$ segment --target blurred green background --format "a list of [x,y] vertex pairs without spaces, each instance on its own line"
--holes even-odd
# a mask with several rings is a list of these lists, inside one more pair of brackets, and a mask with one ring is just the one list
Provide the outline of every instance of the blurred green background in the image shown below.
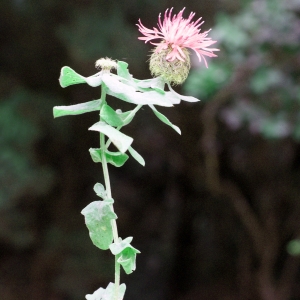
[[[94,62],[103,56],[126,61],[133,76],[140,79],[150,78],[147,62],[151,46],[138,40],[137,22],[140,17],[146,28],[156,26],[158,14],[170,6],[177,12],[186,6],[185,18],[193,10],[206,21],[201,30],[213,29],[209,35],[218,40],[219,57],[209,61],[209,70],[192,55],[193,64],[189,79],[176,91],[202,99],[201,103],[183,103],[173,108],[159,109],[175,124],[181,128],[182,136],[163,124],[145,107],[125,130],[135,141],[135,147],[147,161],[145,169],[131,159],[120,169],[110,168],[119,229],[121,237],[134,236],[133,245],[143,253],[137,256],[137,270],[131,275],[122,275],[121,281],[127,284],[125,299],[132,300],[220,300],[300,300],[300,63],[300,2],[296,0],[273,0],[241,1],[233,0],[189,1],[127,0],[123,1],[81,0],[2,0],[0,14],[0,256],[0,299],[5,300],[27,299],[36,300],[80,300],[100,286],[106,286],[113,277],[113,257],[108,251],[101,251],[92,245],[80,211],[95,198],[92,188],[95,183],[103,181],[101,166],[92,162],[87,149],[98,146],[98,134],[86,130],[99,119],[96,113],[53,120],[52,107],[56,105],[70,105],[99,98],[99,89],[80,84],[63,90],[57,83],[61,66],[68,65],[84,76],[95,74]],[[111,103],[119,108],[119,101],[111,99]]]

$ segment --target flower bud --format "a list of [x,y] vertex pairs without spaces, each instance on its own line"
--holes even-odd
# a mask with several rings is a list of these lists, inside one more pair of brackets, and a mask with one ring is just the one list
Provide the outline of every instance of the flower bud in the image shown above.
[[168,49],[163,49],[159,51],[154,50],[150,58],[150,65],[149,65],[152,76],[156,77],[160,76],[166,81],[173,85],[182,84],[186,79],[189,73],[190,67],[190,59],[188,50],[185,48],[181,48],[185,56],[184,60],[175,59],[171,61],[167,60],[167,56],[172,51],[171,47],[166,48]]
[[117,67],[117,62],[111,59],[106,57],[107,58],[101,58],[96,61],[95,66],[97,69],[101,69],[100,68],[104,71],[110,72],[112,68],[113,69],[116,69]]

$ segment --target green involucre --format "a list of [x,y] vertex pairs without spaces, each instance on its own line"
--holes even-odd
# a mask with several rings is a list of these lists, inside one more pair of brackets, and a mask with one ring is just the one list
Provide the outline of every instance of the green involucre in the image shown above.
[[176,59],[173,61],[166,61],[166,57],[172,50],[170,48],[157,52],[153,52],[150,58],[150,65],[149,65],[152,76],[160,76],[166,81],[174,85],[182,84],[186,79],[189,73],[190,67],[191,67],[190,63],[190,59],[188,50],[184,48],[182,49],[186,57],[184,61]]

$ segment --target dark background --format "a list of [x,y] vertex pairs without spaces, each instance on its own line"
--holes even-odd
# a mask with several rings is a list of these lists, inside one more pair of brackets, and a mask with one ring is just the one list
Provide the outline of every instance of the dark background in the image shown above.
[[[148,107],[144,107],[123,131],[134,138],[134,147],[145,158],[146,166],[142,167],[131,159],[121,168],[109,167],[120,236],[133,236],[133,246],[143,252],[137,256],[137,270],[130,276],[122,274],[121,281],[127,284],[125,299],[162,300],[226,299],[273,300],[300,300],[299,244],[300,234],[300,53],[299,1],[285,0],[238,1],[234,0],[194,1],[130,0],[122,1],[80,0],[72,1],[50,0],[0,0],[0,15],[0,263],[0,299],[5,300],[27,299],[38,300],[78,300],[113,281],[113,258],[110,252],[97,249],[90,241],[81,210],[96,197],[92,189],[95,182],[103,182],[101,166],[92,162],[87,149],[98,146],[98,134],[86,130],[99,119],[96,113],[52,119],[52,106],[75,104],[99,98],[99,89],[81,85],[62,89],[57,82],[61,67],[68,65],[84,76],[95,74],[94,62],[106,56],[127,62],[134,77],[141,79],[150,78],[147,62],[151,46],[138,40],[139,33],[135,25],[140,17],[146,28],[156,26],[158,14],[173,6],[176,13],[186,6],[185,18],[193,10],[206,21],[201,30],[212,28],[211,36],[218,40],[219,56],[210,61],[208,70],[192,56],[193,66],[188,80],[176,91],[202,99],[200,103],[183,103],[173,108],[157,108],[182,130],[181,136],[158,120]],[[109,98],[111,106],[124,109],[132,106]]]

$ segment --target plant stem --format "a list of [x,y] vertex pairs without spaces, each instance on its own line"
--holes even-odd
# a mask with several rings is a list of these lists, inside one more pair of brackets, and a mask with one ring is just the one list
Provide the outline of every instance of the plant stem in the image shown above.
[[[104,177],[105,187],[107,195],[108,198],[112,198],[112,196],[110,180],[105,152],[107,148],[105,144],[105,137],[103,133],[100,133],[100,142],[101,156],[103,172]],[[115,255],[115,278],[114,299],[118,300],[118,296],[120,281],[120,265],[117,261],[117,257]],[[117,243],[119,239],[118,234],[117,224],[115,219],[114,218],[111,222],[112,229],[114,242]],[[105,102],[106,104],[106,88],[103,84],[101,92],[101,107]],[[100,120],[101,122],[101,118],[100,116]],[[113,207],[112,205],[112,209],[113,211]]]

